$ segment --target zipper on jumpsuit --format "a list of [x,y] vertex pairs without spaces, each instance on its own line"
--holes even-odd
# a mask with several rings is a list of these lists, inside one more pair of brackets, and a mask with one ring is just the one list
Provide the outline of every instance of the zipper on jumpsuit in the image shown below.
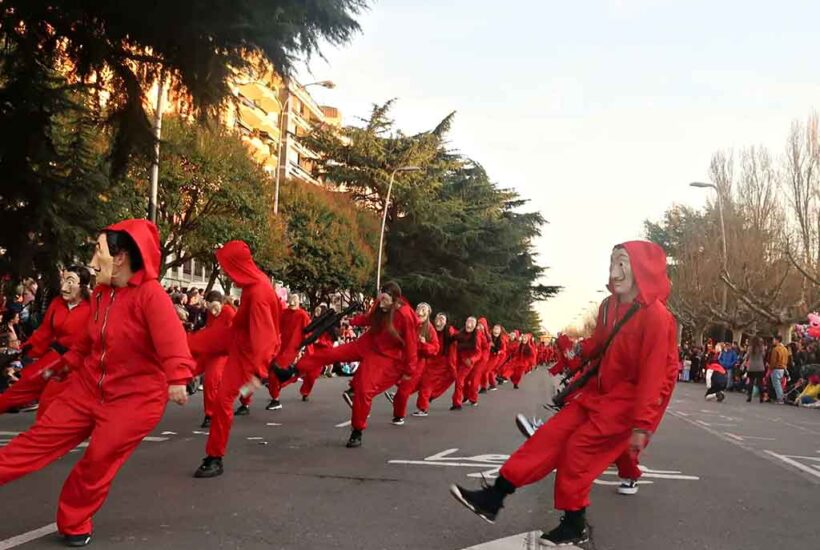
[[100,394],[100,402],[104,404],[105,400],[103,385],[106,372],[104,362],[107,350],[105,344],[105,332],[110,311],[115,299],[115,290],[112,289],[110,295],[110,301],[106,308],[100,334],[101,350],[100,363],[99,363],[101,374],[98,382],[98,386]]

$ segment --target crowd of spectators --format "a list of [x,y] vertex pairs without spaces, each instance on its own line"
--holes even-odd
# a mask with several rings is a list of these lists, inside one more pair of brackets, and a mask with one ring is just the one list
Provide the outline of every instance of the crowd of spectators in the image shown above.
[[774,336],[767,341],[758,335],[744,340],[741,344],[730,342],[715,342],[710,339],[705,345],[694,345],[686,343],[681,347],[679,380],[683,382],[711,384],[712,371],[717,372],[721,377],[725,376],[725,392],[746,392],[748,402],[755,398],[762,402],[767,402],[814,407],[820,407],[820,341],[796,341],[785,345],[779,336]]

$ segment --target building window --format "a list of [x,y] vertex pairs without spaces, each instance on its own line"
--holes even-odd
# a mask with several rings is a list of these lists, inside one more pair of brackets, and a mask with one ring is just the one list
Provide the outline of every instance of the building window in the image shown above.
[[183,266],[183,274],[186,275],[191,276],[193,272],[193,259],[190,259],[184,263]]

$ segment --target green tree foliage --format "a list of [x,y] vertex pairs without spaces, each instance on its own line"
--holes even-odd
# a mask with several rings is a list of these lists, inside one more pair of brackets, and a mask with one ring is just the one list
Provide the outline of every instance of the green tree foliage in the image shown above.
[[446,149],[445,139],[454,115],[449,115],[431,130],[414,135],[407,135],[397,129],[389,114],[393,101],[374,107],[369,117],[359,126],[346,127],[342,131],[326,128],[316,129],[307,141],[311,148],[321,153],[323,160],[317,167],[317,174],[346,192],[363,209],[380,211],[384,208],[390,177],[395,169],[404,166],[419,167],[421,171],[397,174],[389,205],[385,276],[397,279],[412,302],[427,301],[436,309],[446,310],[454,319],[461,320],[470,315],[484,315],[509,327],[538,331],[539,321],[532,307],[534,301],[548,298],[560,289],[537,284],[543,270],[535,261],[531,244],[545,220],[537,213],[523,213],[519,210],[526,204],[514,191],[499,188],[491,182],[482,167]]
[[[286,248],[283,225],[273,217],[269,207],[272,202],[271,180],[249,156],[246,147],[237,135],[216,124],[196,124],[169,116],[163,123],[164,142],[161,148],[157,219],[162,237],[162,270],[180,266],[192,258],[206,262],[213,262],[213,251],[216,245],[234,239],[245,240],[251,247],[260,266],[270,272],[282,269]],[[150,160],[146,158],[131,167],[126,188],[133,188],[144,197],[148,195]]]
[[291,288],[304,292],[312,298],[320,299],[340,289],[357,291],[363,290],[372,279],[375,269],[379,222],[372,213],[358,209],[346,195],[325,190],[316,186],[297,181],[288,181],[281,188],[281,214],[286,219],[289,247],[289,254],[281,275]]
[[[204,114],[222,105],[229,95],[228,83],[234,70],[251,69],[255,59],[266,57],[284,74],[297,58],[318,53],[319,42],[338,44],[348,41],[359,29],[355,17],[366,5],[365,0],[257,0],[173,2],[102,0],[3,0],[0,4],[0,206],[0,268],[16,275],[50,270],[57,260],[72,258],[78,249],[78,238],[85,238],[123,210],[111,198],[129,196],[124,192],[112,193],[110,173],[123,174],[134,151],[148,152],[153,140],[145,110],[144,85],[162,74],[171,76],[178,94],[186,96]],[[145,210],[122,206],[142,217]],[[106,101],[100,102],[102,87]]]

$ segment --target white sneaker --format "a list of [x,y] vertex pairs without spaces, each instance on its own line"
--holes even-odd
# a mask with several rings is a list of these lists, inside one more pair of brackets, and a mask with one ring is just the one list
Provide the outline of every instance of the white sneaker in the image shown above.
[[429,416],[429,413],[426,411],[418,410],[413,413],[412,412],[412,416],[417,417],[425,417]]
[[637,480],[628,480],[622,479],[620,484],[617,489],[617,493],[621,495],[633,495],[637,494],[638,490],[638,484]]

